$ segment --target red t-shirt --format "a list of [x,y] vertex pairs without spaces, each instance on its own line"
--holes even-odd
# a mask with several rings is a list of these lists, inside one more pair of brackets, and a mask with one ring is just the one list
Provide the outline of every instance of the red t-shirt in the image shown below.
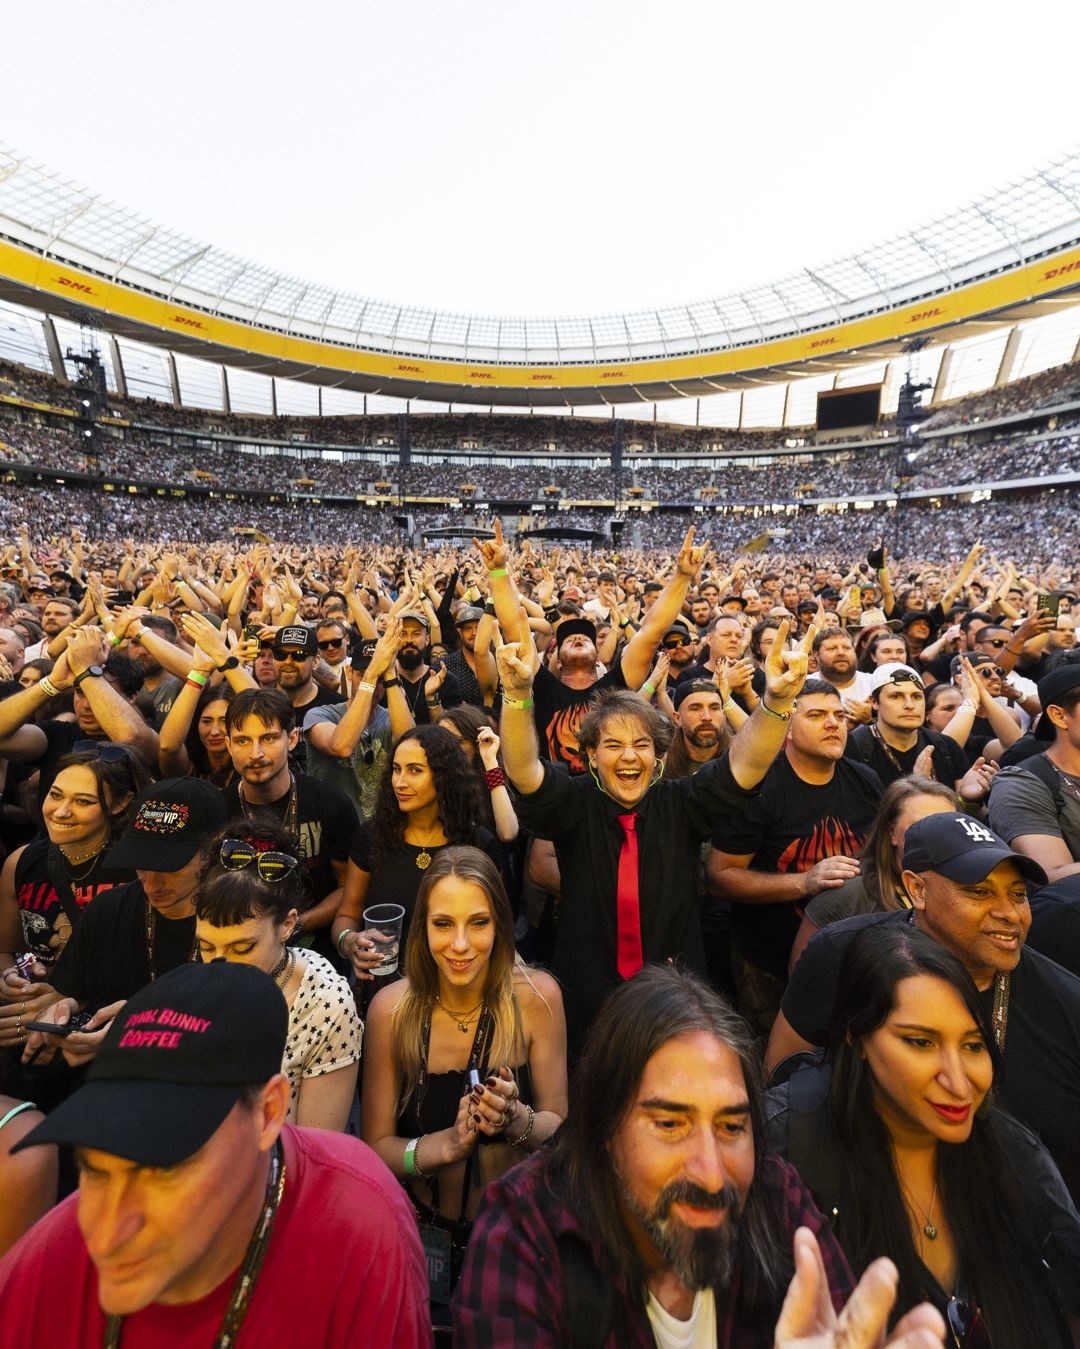
[[[393,1175],[366,1145],[342,1134],[285,1126],[283,1136],[287,1183],[266,1257],[239,1336],[238,1349],[291,1344],[339,1349],[362,1345],[367,1349],[412,1349],[431,1345],[427,1271],[413,1212]],[[97,1300],[97,1277],[77,1224],[75,1194],[45,1216],[0,1262],[0,1344],[58,1349],[90,1349],[103,1343],[105,1319]],[[153,1305],[123,1320],[121,1349],[209,1349],[219,1329],[233,1289],[235,1273],[200,1301],[181,1305]]]

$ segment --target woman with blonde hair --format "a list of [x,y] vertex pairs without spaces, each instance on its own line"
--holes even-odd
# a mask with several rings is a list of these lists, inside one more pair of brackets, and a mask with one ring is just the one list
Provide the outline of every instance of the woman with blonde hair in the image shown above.
[[527,968],[514,951],[512,914],[499,871],[487,854],[471,846],[453,846],[440,851],[422,880],[413,915],[412,936],[404,955],[405,978],[380,991],[371,1003],[367,1024],[368,1049],[362,1092],[361,1134],[408,1189],[427,1243],[444,1242],[455,1282],[483,1187],[547,1139],[560,1125],[567,1111],[565,1023],[559,986],[549,974]]

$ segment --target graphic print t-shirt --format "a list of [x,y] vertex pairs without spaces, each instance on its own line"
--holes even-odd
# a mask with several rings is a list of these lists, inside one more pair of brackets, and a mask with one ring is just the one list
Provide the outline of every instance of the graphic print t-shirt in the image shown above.
[[568,766],[571,775],[586,772],[586,765],[578,746],[577,731],[594,698],[604,689],[626,689],[626,684],[619,668],[612,669],[586,689],[578,689],[567,686],[542,665],[536,672],[533,689],[535,723],[541,758]]
[[[713,846],[729,854],[752,857],[750,868],[771,874],[803,873],[828,856],[857,857],[872,822],[883,790],[879,779],[868,767],[843,759],[837,761],[832,781],[823,785],[806,784],[792,769],[785,755],[781,755],[767,773],[758,796],[748,802],[740,815],[725,820],[713,837]],[[802,906],[794,903],[749,904],[732,902],[732,932],[746,959],[781,978],[786,978],[788,957],[801,919]]]

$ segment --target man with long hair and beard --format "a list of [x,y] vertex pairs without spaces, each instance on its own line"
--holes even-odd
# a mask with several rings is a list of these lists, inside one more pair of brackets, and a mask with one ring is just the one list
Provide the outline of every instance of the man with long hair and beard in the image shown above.
[[914,1309],[883,1337],[895,1290],[895,1270],[888,1261],[874,1261],[855,1292],[846,1259],[794,1168],[759,1148],[763,1115],[749,1030],[723,1000],[693,976],[671,967],[652,966],[617,988],[597,1018],[575,1078],[570,1115],[554,1142],[489,1187],[476,1222],[454,1307],[456,1344],[465,1349],[513,1344],[521,1349],[567,1344],[605,1349],[642,1349],[680,1345],[757,1349],[927,1349],[941,1343],[942,1318],[926,1305]]

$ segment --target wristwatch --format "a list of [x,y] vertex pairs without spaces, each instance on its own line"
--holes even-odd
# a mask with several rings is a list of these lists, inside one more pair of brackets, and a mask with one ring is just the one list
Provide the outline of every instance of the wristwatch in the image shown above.
[[233,669],[238,668],[240,663],[238,657],[230,654],[222,664],[216,667],[218,672],[224,672]]
[[92,664],[74,679],[73,684],[73,688],[79,688],[84,681],[90,677],[99,678],[104,676],[105,670],[102,665]]
[[398,676],[395,675],[390,677],[383,677],[383,683],[384,689],[396,686],[400,681]]

